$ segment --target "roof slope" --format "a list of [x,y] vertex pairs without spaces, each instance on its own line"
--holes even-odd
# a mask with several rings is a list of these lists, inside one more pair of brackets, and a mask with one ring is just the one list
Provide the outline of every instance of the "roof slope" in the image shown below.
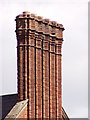
[[[17,102],[17,94],[10,94],[12,95],[8,95],[0,96],[0,99],[2,96],[2,120],[6,117],[7,118],[14,118],[12,116],[14,112],[14,117],[15,119],[20,112],[25,106],[26,105],[28,100],[22,101],[18,103]],[[63,119],[61,120],[70,120],[67,115],[63,107],[62,108],[62,117]]]
[[8,117],[8,119],[13,118],[18,118],[19,115],[27,105],[28,100],[24,100],[22,101],[16,103],[16,104],[8,114],[5,119],[6,120]]
[[0,99],[2,99],[2,119],[4,119],[8,113],[9,113],[12,108],[17,102],[17,94],[13,94],[9,95],[6,95],[0,96]]

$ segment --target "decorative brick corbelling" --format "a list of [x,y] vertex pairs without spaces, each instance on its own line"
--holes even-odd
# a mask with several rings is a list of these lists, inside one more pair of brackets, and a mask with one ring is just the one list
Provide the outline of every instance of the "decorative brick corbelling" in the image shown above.
[[40,16],[34,15],[36,14],[31,14],[28,12],[22,12],[24,13],[16,17],[16,25],[17,45],[17,52],[18,60],[17,58],[18,72],[18,92],[19,100],[28,99],[29,99],[27,109],[27,117],[30,118],[61,118],[62,116],[62,100],[61,102],[62,97],[61,88],[62,90],[61,81],[61,51],[63,40],[63,31],[64,29],[62,24],[59,24],[55,21],[51,21],[48,19],[44,19]]

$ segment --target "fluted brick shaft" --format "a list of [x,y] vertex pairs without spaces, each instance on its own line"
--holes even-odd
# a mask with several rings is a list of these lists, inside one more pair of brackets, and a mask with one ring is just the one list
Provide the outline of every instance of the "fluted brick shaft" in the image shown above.
[[62,84],[61,77],[61,50],[63,39],[63,31],[64,29],[62,24],[59,24],[54,21],[50,21],[49,19],[43,19],[42,17],[31,14],[28,12],[22,12],[24,13],[16,17],[16,25],[17,45],[17,63],[18,93],[18,99],[19,101],[28,99],[28,103],[25,115],[23,115],[23,118],[50,118],[62,118]]
[[19,95],[20,100],[23,100],[23,88],[22,90],[23,86],[23,47],[20,47],[19,51],[20,57],[20,64],[19,62],[20,66],[20,76],[19,80],[21,80],[19,87],[21,88],[19,88],[20,92],[20,97]]
[[60,46],[56,45],[56,53],[57,51],[56,58],[56,84],[57,88],[56,86],[57,98],[57,118],[61,118],[62,116],[61,110],[62,106],[61,108],[62,105],[62,102],[61,97],[62,99],[61,94],[61,89],[59,88],[63,87],[61,85],[61,46],[59,45]]
[[17,61],[18,69],[17,67],[18,73],[17,72],[18,78],[18,100],[23,100],[23,88],[22,90],[23,86],[23,46],[22,46],[24,41],[22,35],[22,33],[20,32],[18,32],[19,36],[18,35],[17,49]]
[[25,64],[24,68],[25,66],[24,70],[25,68],[24,73],[25,71],[24,77],[25,89],[24,93],[25,91],[24,95],[25,93],[24,99],[27,99],[27,32],[25,30],[25,48],[24,46],[25,54],[24,56]]
[[41,48],[41,39],[38,37],[36,40],[36,118],[42,118],[42,52],[40,48]]
[[55,93],[55,46],[53,42],[52,43],[52,39],[51,38],[50,49],[50,118],[56,118],[56,106]]
[[49,39],[47,36],[45,39],[44,37],[43,44],[43,118],[49,118],[49,51],[48,53],[49,48],[49,44],[48,43]]
[[34,33],[30,32],[29,33],[29,44],[28,42],[29,46],[28,45],[29,49],[28,58],[29,59],[28,63],[29,71],[29,77],[28,75],[29,79],[28,89],[29,93],[28,92],[29,95],[29,118],[35,118],[35,48],[34,47],[30,47],[30,46],[34,46],[35,44],[35,37]]

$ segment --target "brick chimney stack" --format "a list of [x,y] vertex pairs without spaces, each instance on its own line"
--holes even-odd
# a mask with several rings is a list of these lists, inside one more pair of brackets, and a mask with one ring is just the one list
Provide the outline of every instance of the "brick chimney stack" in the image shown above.
[[23,14],[18,15],[16,18],[16,26],[17,46],[17,65],[18,93],[18,100],[20,101],[28,99],[27,116],[29,118],[62,118],[62,94],[61,75],[61,51],[63,40],[63,31],[64,29],[62,24],[59,24],[54,21],[50,21],[49,19],[44,19],[40,16],[36,16],[35,14],[31,14],[28,12],[23,12]]

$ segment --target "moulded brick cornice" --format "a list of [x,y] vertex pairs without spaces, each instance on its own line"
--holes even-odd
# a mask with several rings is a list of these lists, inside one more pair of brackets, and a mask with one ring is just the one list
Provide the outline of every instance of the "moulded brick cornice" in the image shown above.
[[36,19],[34,20],[40,21],[46,24],[48,24],[52,26],[58,27],[59,28],[63,28],[63,25],[61,24],[59,24],[55,21],[51,21],[48,19],[43,19],[43,17],[42,16],[38,16],[35,14],[30,14],[30,12],[22,12],[24,13],[17,16],[16,15],[16,19],[19,18],[25,18],[23,17],[27,18],[25,17],[32,19]]

